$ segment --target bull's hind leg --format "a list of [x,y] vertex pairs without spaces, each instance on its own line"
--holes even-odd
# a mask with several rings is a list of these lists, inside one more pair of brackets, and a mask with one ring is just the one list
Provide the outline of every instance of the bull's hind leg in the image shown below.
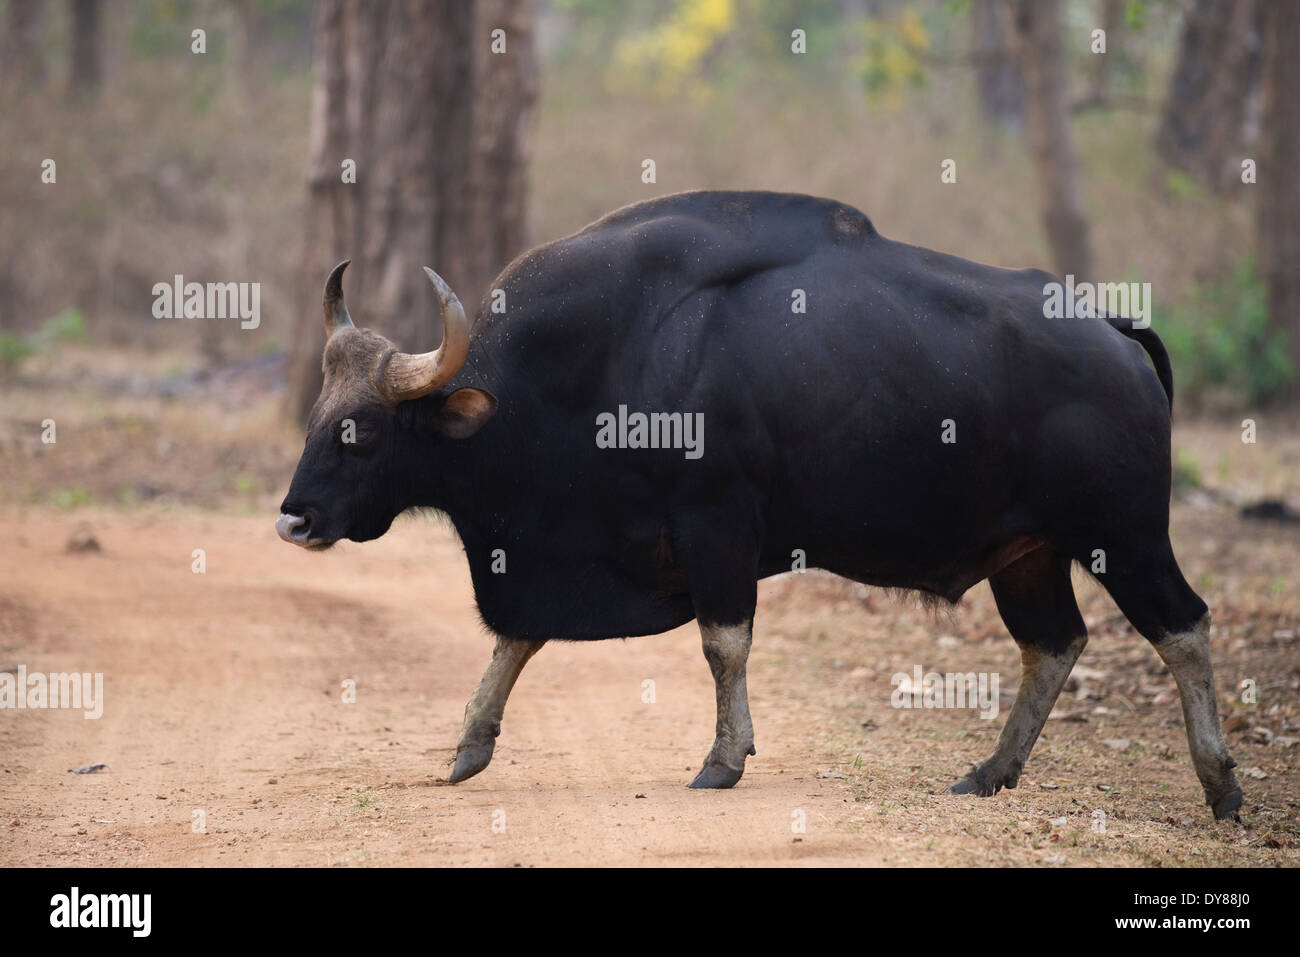
[[491,760],[508,696],[528,660],[541,648],[544,642],[498,638],[489,664],[479,684],[466,705],[463,726],[458,742],[455,763],[448,781],[456,783],[473,776],[485,768]]
[[1192,760],[1210,807],[1217,819],[1235,816],[1242,803],[1242,792],[1232,769],[1236,767],[1224,740],[1210,655],[1210,616],[1206,605],[1185,581],[1166,536],[1133,546],[1111,547],[1107,552],[1109,570],[1096,576],[1135,628],[1150,641],[1170,670],[1178,686]]
[[690,787],[701,789],[721,789],[733,787],[743,775],[747,755],[755,754],[752,725],[747,698],[746,668],[752,640],[752,626],[757,596],[757,537],[742,518],[744,510],[734,504],[729,508],[704,508],[680,516],[673,549],[690,588],[694,611],[700,626],[703,650],[715,682],[717,713],[714,744]]
[[1048,546],[1026,555],[989,578],[1000,615],[1021,650],[1022,677],[1012,709],[999,738],[995,753],[947,789],[949,793],[991,796],[1003,787],[1015,788],[1023,768],[1051,710],[1087,640],[1086,629],[1076,603],[1070,579],[1070,559]]
[[700,624],[704,652],[715,681],[717,716],[714,743],[701,770],[691,784],[691,788],[731,788],[743,774],[746,757],[755,754],[752,723],[747,700],[746,667],[752,640],[752,620],[731,626]]

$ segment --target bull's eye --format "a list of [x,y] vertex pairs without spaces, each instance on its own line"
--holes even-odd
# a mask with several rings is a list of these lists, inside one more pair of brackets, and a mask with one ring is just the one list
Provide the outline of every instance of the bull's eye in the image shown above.
[[373,446],[378,436],[377,430],[363,419],[349,417],[345,417],[338,422],[335,429],[335,436],[337,441],[346,448],[357,450],[363,450]]

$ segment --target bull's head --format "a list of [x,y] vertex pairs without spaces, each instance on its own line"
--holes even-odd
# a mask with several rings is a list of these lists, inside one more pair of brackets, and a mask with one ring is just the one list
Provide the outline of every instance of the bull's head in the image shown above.
[[308,548],[326,547],[343,538],[366,542],[384,534],[398,514],[412,504],[412,476],[399,465],[399,452],[411,443],[464,438],[474,433],[496,411],[496,398],[480,389],[461,388],[444,395],[438,392],[464,365],[469,348],[469,323],[458,297],[434,271],[425,269],[438,299],[444,333],[440,348],[418,355],[399,352],[387,339],[367,329],[356,329],[344,303],[342,277],[348,260],[333,269],[324,289],[324,320],[327,339],[324,350],[322,391],[309,416],[306,444],[275,526],[281,539]]

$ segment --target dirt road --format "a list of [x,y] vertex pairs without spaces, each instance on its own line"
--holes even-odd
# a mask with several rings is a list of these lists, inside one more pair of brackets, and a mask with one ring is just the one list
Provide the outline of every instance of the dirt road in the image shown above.
[[[982,585],[948,617],[814,574],[764,581],[749,680],[759,753],[732,792],[692,792],[686,787],[713,739],[713,688],[693,625],[653,639],[547,646],[530,664],[512,696],[492,766],[462,786],[444,786],[464,704],[487,660],[491,642],[476,617],[465,563],[450,528],[426,518],[404,519],[381,541],[310,555],[277,541],[268,514],[227,517],[191,510],[7,510],[0,562],[0,670],[103,672],[105,705],[99,721],[65,710],[0,712],[0,865],[208,865],[1065,864],[1295,864],[1297,749],[1230,736],[1235,755],[1265,778],[1246,778],[1246,824],[1212,822],[1191,770],[1171,680],[1095,589],[1084,605],[1095,638],[1083,660],[1087,695],[1066,694],[1018,789],[984,801],[937,793],[991,749],[1002,720],[982,721],[970,712],[894,710],[889,703],[891,673],[923,668],[1000,671],[1004,693],[1018,682],[1017,655]],[[1274,667],[1283,716],[1295,717],[1294,644],[1261,640],[1246,649],[1215,645],[1223,676]],[[65,542],[85,522],[100,550],[69,552]],[[1284,535],[1276,543],[1278,563],[1297,543]],[[97,761],[109,766],[97,775],[68,772]],[[194,573],[194,549],[203,549],[205,573]],[[345,680],[355,680],[355,703],[344,702]],[[1194,520],[1185,537],[1200,542]]]

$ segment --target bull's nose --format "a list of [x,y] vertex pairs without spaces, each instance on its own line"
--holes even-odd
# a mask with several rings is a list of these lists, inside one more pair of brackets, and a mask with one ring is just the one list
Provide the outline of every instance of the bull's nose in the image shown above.
[[306,545],[309,538],[311,522],[308,516],[300,516],[288,513],[281,513],[276,522],[276,531],[280,538],[287,542],[299,545]]

